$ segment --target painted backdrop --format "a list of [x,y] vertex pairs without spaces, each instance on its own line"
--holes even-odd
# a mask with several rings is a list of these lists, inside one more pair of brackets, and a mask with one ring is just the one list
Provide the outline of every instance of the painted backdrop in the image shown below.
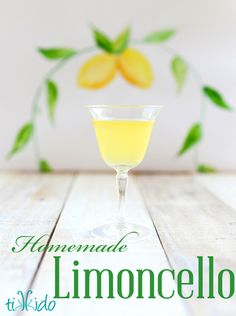
[[[0,1],[0,35],[1,39],[0,80],[1,84],[0,99],[0,167],[5,169],[30,169],[36,166],[30,143],[25,150],[10,161],[6,161],[6,155],[10,148],[18,129],[29,117],[31,100],[36,87],[44,73],[48,70],[50,62],[42,58],[36,51],[36,47],[66,46],[80,48],[93,44],[91,33],[91,25],[96,25],[110,36],[115,36],[127,25],[131,25],[133,38],[139,38],[157,29],[174,28],[178,31],[169,43],[188,59],[198,70],[204,80],[224,93],[232,106],[236,105],[236,44],[235,40],[236,26],[235,16],[236,4],[233,0],[176,1],[172,0],[161,1],[147,0],[138,1],[132,0],[121,1],[102,0],[98,2],[90,0],[86,1],[58,1],[52,0],[14,1]],[[199,91],[191,74],[181,94],[176,95],[176,86],[169,69],[170,56],[157,48],[141,45],[137,47],[148,59],[152,66],[155,77],[152,87],[145,91],[128,84],[118,75],[105,89],[93,91],[81,89],[76,85],[76,74],[90,55],[82,56],[69,63],[56,77],[60,90],[60,96],[56,116],[56,124],[52,127],[48,121],[45,107],[39,118],[40,145],[44,154],[56,169],[102,169],[106,167],[100,157],[88,114],[84,108],[83,104],[144,104],[148,103],[165,105],[155,128],[147,155],[139,169],[172,170],[192,170],[192,151],[180,158],[175,158],[188,129],[196,120],[199,114]],[[202,161],[224,170],[236,169],[236,152],[235,138],[236,132],[236,118],[235,114],[219,110],[208,104],[206,115],[205,138],[199,149]],[[45,103],[43,97],[40,102]]]

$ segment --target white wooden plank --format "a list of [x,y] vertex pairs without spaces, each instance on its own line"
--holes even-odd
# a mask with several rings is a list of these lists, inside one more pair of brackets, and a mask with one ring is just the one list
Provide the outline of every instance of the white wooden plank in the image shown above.
[[[189,268],[196,273],[196,256],[214,256],[216,263],[216,271],[225,268],[230,268],[235,272],[236,264],[236,232],[234,224],[236,221],[236,211],[227,205],[203,187],[195,177],[177,176],[139,176],[138,180],[147,205],[156,226],[165,249],[170,260],[174,267],[178,269]],[[212,301],[208,300],[203,301],[199,300],[193,301],[193,314],[202,316],[209,315],[233,315],[236,305],[235,299],[227,300],[217,299]]]
[[204,185],[207,189],[213,193],[224,202],[228,205],[235,209],[236,209],[236,175],[230,174],[217,174],[213,175],[200,175],[196,176],[196,177],[200,183]]
[[[111,175],[88,175],[84,174],[77,177],[70,196],[56,229],[51,244],[75,244],[94,243],[98,244],[102,242],[89,237],[88,231],[96,225],[104,223],[104,221],[114,215],[116,208],[115,177]],[[129,250],[125,253],[115,253],[111,254],[107,253],[96,253],[60,254],[62,259],[61,283],[64,290],[68,289],[72,289],[72,277],[71,272],[73,260],[75,259],[79,260],[80,271],[85,268],[95,268],[100,269],[109,268],[115,273],[124,268],[128,268],[134,271],[138,268],[142,269],[147,268],[157,272],[169,266],[162,248],[154,230],[153,226],[147,213],[142,199],[134,181],[131,179],[128,192],[127,211],[127,216],[130,221],[147,225],[150,229],[152,233],[151,238],[134,243],[129,243]],[[153,316],[158,314],[163,316],[176,315],[186,315],[186,311],[179,299],[173,299],[170,304],[169,300],[157,299],[150,299],[138,300],[135,298],[124,300],[117,298],[113,300],[86,299],[74,299],[58,300],[58,305],[54,312],[49,313],[52,315],[63,315],[66,313],[70,315],[84,315],[82,316],[94,315],[99,316],[112,314],[113,316],[128,315],[128,314],[138,316],[148,315]],[[54,262],[52,257],[56,254],[47,253],[38,274],[34,287],[36,292],[45,293],[45,287],[48,293],[54,293]],[[166,288],[174,286],[173,282],[170,281],[166,282]]]
[[41,253],[30,253],[26,251],[16,254],[11,251],[17,237],[23,235],[34,235],[39,236],[45,234],[50,234],[53,228],[65,201],[72,178],[72,175],[49,175],[27,174],[16,173],[14,174],[2,174],[0,177],[0,232],[1,236],[0,243],[0,298],[1,314],[8,297],[15,297],[18,290],[26,290],[30,283],[41,257]]

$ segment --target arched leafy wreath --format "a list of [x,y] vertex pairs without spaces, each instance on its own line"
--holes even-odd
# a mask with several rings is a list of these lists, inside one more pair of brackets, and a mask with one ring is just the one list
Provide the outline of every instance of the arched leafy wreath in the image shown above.
[[171,56],[171,71],[176,82],[178,91],[181,91],[186,81],[188,73],[191,72],[195,79],[200,91],[200,113],[198,118],[194,124],[190,127],[182,144],[178,152],[179,157],[194,147],[195,149],[193,158],[196,171],[204,173],[211,172],[215,172],[215,168],[204,163],[200,163],[197,149],[203,137],[204,121],[206,105],[207,100],[217,107],[223,110],[231,111],[232,107],[227,103],[222,95],[214,88],[203,84],[202,80],[195,68],[182,56],[174,49],[166,45],[166,42],[176,34],[175,30],[171,29],[157,31],[150,34],[139,40],[132,40],[130,36],[130,28],[125,29],[115,40],[111,40],[108,36],[96,28],[93,28],[93,34],[95,45],[78,50],[70,48],[39,48],[38,51],[42,56],[56,62],[42,79],[35,92],[31,107],[31,115],[30,119],[19,131],[8,155],[9,159],[24,148],[29,141],[33,140],[35,156],[38,162],[38,167],[41,172],[50,172],[52,168],[48,161],[42,157],[38,143],[37,137],[37,116],[39,112],[39,101],[44,92],[47,96],[47,106],[49,118],[53,123],[58,97],[58,87],[54,79],[54,75],[68,63],[73,59],[87,53],[94,52],[100,49],[101,53],[90,58],[81,68],[78,75],[77,82],[81,87],[89,89],[99,89],[106,85],[119,73],[131,84],[135,85],[141,88],[147,88],[151,86],[153,82],[153,77],[152,68],[146,57],[139,50],[132,48],[137,44],[148,44],[159,45],[159,47]]

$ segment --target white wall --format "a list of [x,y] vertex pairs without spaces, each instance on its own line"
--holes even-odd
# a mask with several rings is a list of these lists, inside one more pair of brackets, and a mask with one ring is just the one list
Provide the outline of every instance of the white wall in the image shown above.
[[[8,163],[4,159],[19,127],[29,119],[31,102],[34,91],[41,78],[52,63],[43,59],[34,49],[39,46],[69,46],[78,48],[93,44],[90,29],[91,22],[106,32],[113,37],[128,24],[132,25],[133,37],[141,37],[153,30],[172,27],[177,28],[178,34],[168,43],[180,52],[196,66],[205,82],[217,87],[226,95],[230,104],[236,105],[236,18],[236,0],[121,0],[117,1],[111,0],[59,0],[12,0],[4,1],[0,0],[0,43],[1,47],[0,70],[0,168],[34,168],[34,159],[31,145]],[[54,78],[61,87],[56,126],[52,128],[48,123],[45,110],[44,98],[41,101],[42,111],[39,123],[41,148],[46,158],[57,168],[65,169],[82,168],[91,169],[106,168],[99,155],[89,117],[82,105],[90,103],[155,103],[159,103],[167,105],[159,117],[146,158],[140,168],[145,169],[192,169],[192,152],[180,159],[176,159],[175,155],[189,126],[199,117],[199,91],[191,76],[181,96],[175,96],[175,86],[169,71],[169,57],[156,47],[139,47],[148,57],[153,65],[156,77],[153,88],[145,92],[129,85],[119,78],[105,89],[93,92],[78,89],[75,84],[76,73],[84,60],[89,56],[78,58],[72,62]],[[200,154],[203,162],[210,163],[221,169],[236,169],[236,123],[235,114],[222,111],[209,104],[206,118],[205,139],[200,148]]]

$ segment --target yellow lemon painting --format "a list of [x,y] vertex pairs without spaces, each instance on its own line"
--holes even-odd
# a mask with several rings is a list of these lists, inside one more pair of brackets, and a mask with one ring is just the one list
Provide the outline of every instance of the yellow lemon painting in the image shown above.
[[105,54],[100,54],[93,57],[86,62],[82,67],[79,73],[78,79],[78,83],[81,87],[86,88],[95,89],[103,87],[113,79],[117,71],[117,66],[116,68],[117,62],[115,56],[109,54],[103,53]]
[[125,51],[118,55],[106,53],[99,54],[89,59],[85,63],[81,68],[78,74],[77,82],[79,86],[88,89],[96,89],[101,88],[105,86],[113,80],[116,74],[120,73],[124,79],[125,79],[131,84],[135,85],[140,88],[148,88],[152,85],[153,81],[153,74],[151,66],[149,62],[145,56],[139,51],[135,49],[131,48],[127,48]]

